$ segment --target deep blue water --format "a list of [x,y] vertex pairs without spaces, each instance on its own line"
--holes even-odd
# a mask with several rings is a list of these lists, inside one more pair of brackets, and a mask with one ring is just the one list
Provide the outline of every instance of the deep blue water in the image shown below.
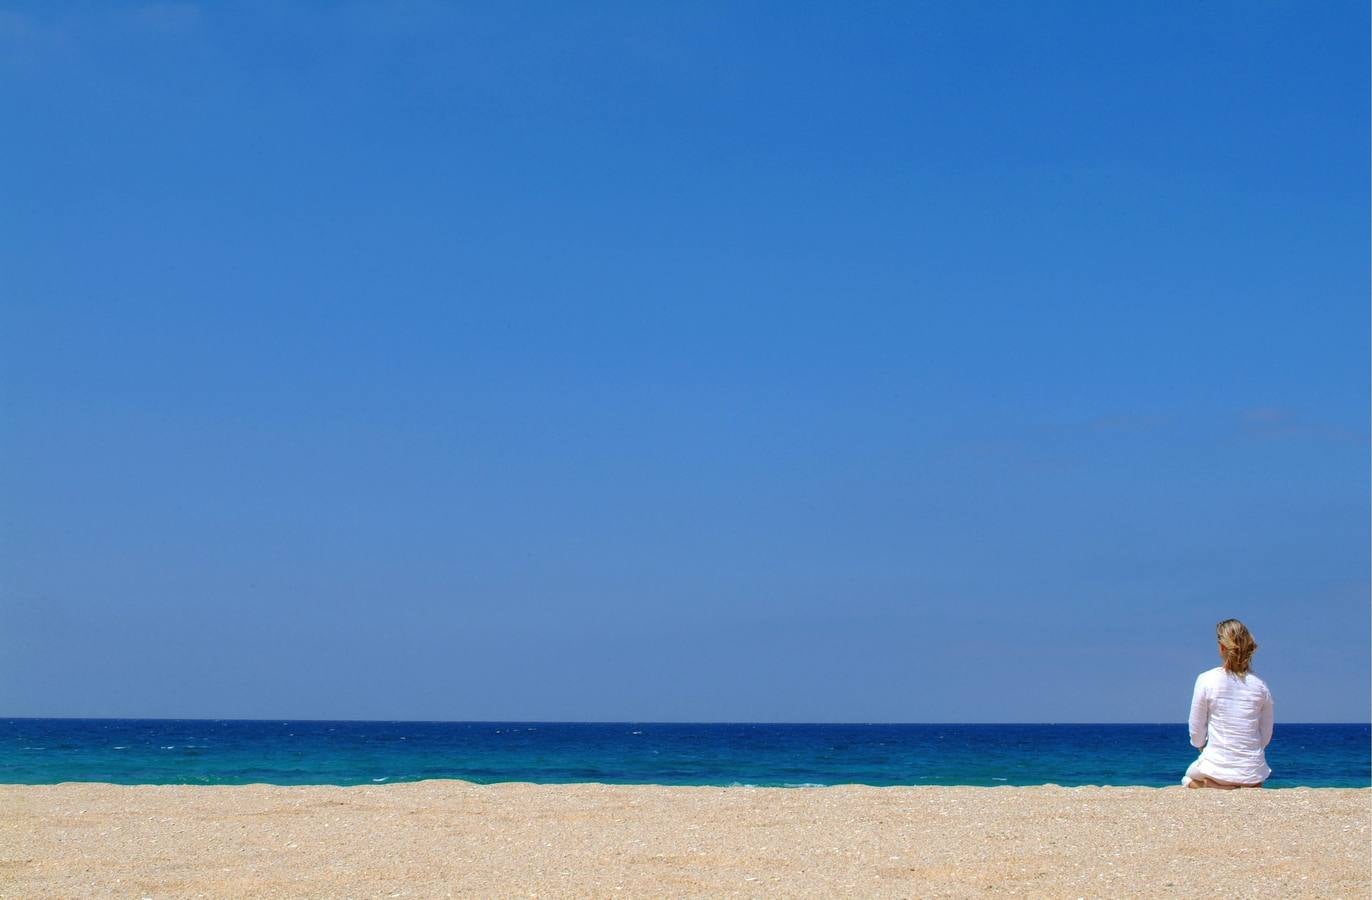
[[[1183,724],[1095,725],[852,725],[418,722],[0,719],[0,782],[34,784],[81,780],[133,784],[363,784],[442,778],[474,781],[589,782],[688,785],[821,785],[851,783],[878,785],[1174,785],[1194,756]],[[1367,787],[1372,784],[1372,730],[1369,725],[1277,724],[1268,753],[1272,787]]]

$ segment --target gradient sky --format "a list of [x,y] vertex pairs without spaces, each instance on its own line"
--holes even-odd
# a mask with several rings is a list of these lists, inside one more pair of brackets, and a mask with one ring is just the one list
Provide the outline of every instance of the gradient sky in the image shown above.
[[1366,3],[430,3],[0,3],[0,438],[0,715],[34,716],[833,721],[1184,721],[1195,674],[1215,664],[1214,622],[1235,615],[1252,626],[1281,721],[1369,720],[1368,10]]

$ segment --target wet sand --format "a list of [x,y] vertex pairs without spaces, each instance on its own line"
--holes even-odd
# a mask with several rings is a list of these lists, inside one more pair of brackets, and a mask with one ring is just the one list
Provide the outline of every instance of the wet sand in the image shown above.
[[1003,894],[1073,897],[1137,896],[1366,897],[1372,894],[1372,790],[1187,791],[1181,788],[729,788],[506,784],[481,786],[451,780],[369,787],[0,785],[0,897],[182,897],[939,896]]

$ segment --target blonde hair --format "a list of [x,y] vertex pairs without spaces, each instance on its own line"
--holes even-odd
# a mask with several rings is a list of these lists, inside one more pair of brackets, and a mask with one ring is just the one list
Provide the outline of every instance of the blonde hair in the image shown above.
[[1224,669],[1228,672],[1241,676],[1246,675],[1250,669],[1251,658],[1258,645],[1245,625],[1237,619],[1228,619],[1220,622],[1216,627],[1217,638],[1224,657]]

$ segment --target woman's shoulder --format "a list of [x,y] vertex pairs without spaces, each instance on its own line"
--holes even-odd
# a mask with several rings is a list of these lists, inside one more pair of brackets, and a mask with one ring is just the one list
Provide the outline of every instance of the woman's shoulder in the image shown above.
[[1197,685],[1205,685],[1218,686],[1232,681],[1237,682],[1248,690],[1266,693],[1270,693],[1269,689],[1265,682],[1256,672],[1250,671],[1241,676],[1229,672],[1221,666],[1203,671],[1197,678]]

